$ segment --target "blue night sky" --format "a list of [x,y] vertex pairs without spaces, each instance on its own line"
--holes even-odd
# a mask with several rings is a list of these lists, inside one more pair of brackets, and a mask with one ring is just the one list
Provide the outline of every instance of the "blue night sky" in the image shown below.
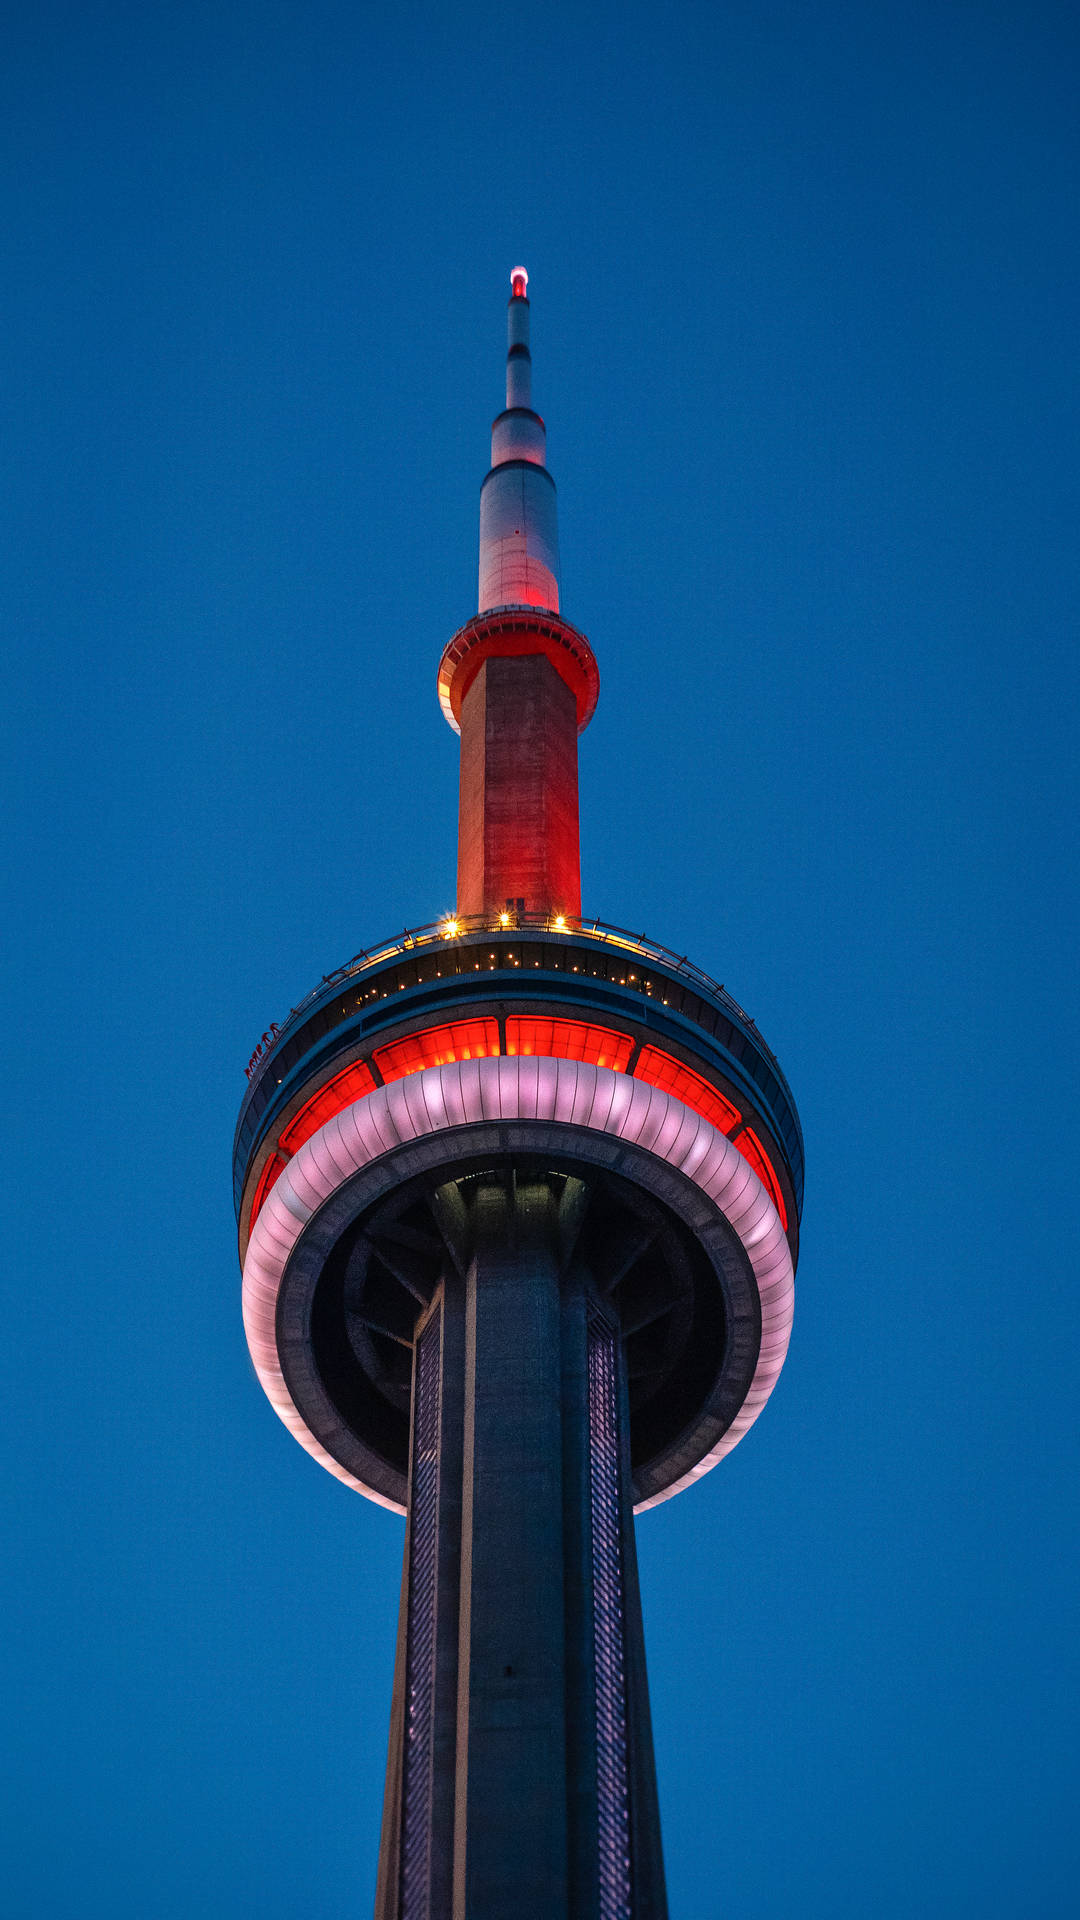
[[7,1442],[5,1913],[15,1920],[337,1920],[371,1912],[403,1527],[322,1473],[273,1418],[246,1359],[229,1158],[245,1063],[262,1029],[356,948],[453,905],[457,754],[434,697],[438,652],[475,605],[476,507],[501,387],[508,268],[530,268],[536,393],[560,490],[564,613],[594,641],[604,689],[581,755],[585,905],[692,955],[756,1016],[793,1083],[807,1138],[807,1192],[793,1349],[767,1413],[729,1461],[638,1529],[672,1920],[1063,1920],[1077,1912],[1076,1567],[1075,969],[1078,34],[1073,10],[1050,4],[597,5],[81,4],[5,8],[2,101],[5,792],[14,832],[7,952],[7,1283],[0,1411]]

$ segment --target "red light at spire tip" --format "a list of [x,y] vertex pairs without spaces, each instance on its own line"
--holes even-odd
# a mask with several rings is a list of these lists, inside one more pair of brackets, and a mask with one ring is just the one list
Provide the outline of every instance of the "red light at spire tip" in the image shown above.
[[515,266],[511,272],[512,296],[516,298],[527,298],[528,274],[526,269],[521,266]]

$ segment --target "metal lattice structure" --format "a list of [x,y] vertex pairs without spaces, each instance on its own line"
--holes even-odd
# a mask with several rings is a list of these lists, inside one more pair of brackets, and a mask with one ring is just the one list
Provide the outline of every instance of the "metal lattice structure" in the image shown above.
[[590,1317],[588,1336],[590,1466],[595,1684],[599,1899],[599,1920],[630,1920],[632,1905],[621,1518],[617,1356],[615,1332],[600,1315]]
[[416,1343],[414,1446],[410,1516],[409,1574],[401,1875],[401,1920],[428,1920],[430,1909],[430,1858],[437,1577],[438,1513],[438,1448],[440,1404],[441,1312],[435,1311]]

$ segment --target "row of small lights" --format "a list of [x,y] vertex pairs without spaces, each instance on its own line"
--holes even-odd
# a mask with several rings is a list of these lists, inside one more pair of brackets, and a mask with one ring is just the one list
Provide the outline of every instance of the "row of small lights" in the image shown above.
[[[373,987],[366,992],[355,997],[354,1005],[359,1008],[369,999],[389,997],[387,989]],[[569,970],[576,974],[583,972],[589,977],[600,979],[613,977],[604,974],[598,969],[583,969],[575,965]],[[617,985],[639,984],[639,977],[631,971],[625,976],[618,976]],[[508,963],[519,967],[522,961],[507,951],[504,957]],[[643,979],[640,983],[646,993],[651,995],[653,991],[653,982]],[[399,982],[398,991],[405,991],[410,982]],[[499,957],[493,951],[489,956],[489,962],[496,963]],[[437,968],[433,977],[443,978],[442,970]],[[476,971],[482,970],[482,963],[478,961],[473,964]],[[534,966],[540,968],[543,962],[535,959]],[[425,977],[422,973],[419,977],[421,984]],[[347,1010],[343,1003],[342,1012]],[[663,1004],[669,1004],[665,997]],[[487,970],[495,970],[493,966]]]
[[[356,996],[354,1004],[357,1009],[362,1008],[366,1001],[392,997],[389,989],[372,988],[367,993]],[[583,971],[586,976],[600,979],[609,978],[596,969],[588,970],[574,966],[571,970],[575,975]],[[626,976],[619,977],[616,983],[624,986],[639,985],[637,974],[631,973]],[[639,983],[647,997],[653,997],[653,985],[651,981],[643,980]],[[522,963],[520,959],[507,952],[505,959],[511,966],[520,967]],[[489,971],[496,970],[497,956],[493,952],[489,957],[490,962]],[[398,991],[406,991],[410,982],[398,982]],[[474,971],[483,971],[481,961],[474,964]],[[434,977],[441,979],[443,975],[441,969],[436,969]],[[542,967],[542,961],[537,960],[533,963],[536,968]],[[347,1016],[347,1006],[342,1004],[342,1015]],[[662,1004],[667,1006],[669,1002],[667,997],[662,997]],[[425,979],[421,974],[420,983]]]
[[[441,932],[446,938],[454,938],[460,934],[460,923],[455,919],[451,918],[442,923]],[[566,931],[567,921],[563,914],[555,915],[550,925],[556,931]],[[498,917],[500,929],[511,926],[511,914],[503,911]],[[636,982],[637,976],[632,973],[627,977],[622,978],[619,984],[625,985],[629,982]],[[508,952],[506,958],[514,965],[521,965],[520,961]],[[651,982],[645,982],[645,991],[651,995]],[[593,970],[593,977],[602,977],[598,970]],[[497,957],[494,952],[490,956],[491,961],[495,961]],[[533,963],[538,969],[542,963],[538,960]],[[405,983],[400,983],[399,990],[405,990]],[[476,963],[475,970],[480,970],[480,963]],[[580,970],[575,966],[572,971],[576,973]],[[441,971],[437,969],[437,977],[441,977]],[[668,1004],[666,998],[662,1004]],[[384,993],[381,997],[387,997]]]
[[[456,938],[462,931],[460,922],[451,916],[441,923],[437,933],[418,940],[412,937],[396,951],[408,951],[409,947],[425,945],[432,938]],[[563,932],[568,930],[567,916],[558,913],[549,921],[548,930]],[[358,996],[355,1003],[359,1008],[365,999],[384,998],[390,997],[385,989],[372,988],[368,993]],[[639,943],[623,938],[609,942],[639,952],[647,951]],[[513,923],[513,916],[504,910],[497,917],[499,930],[508,929]],[[379,955],[373,955],[366,964],[378,964],[385,961],[396,950],[392,948]],[[508,952],[505,957],[513,965],[520,966],[521,962]],[[642,984],[647,995],[652,995],[652,983],[645,980]],[[606,977],[597,969],[592,969],[592,977],[600,978]],[[399,991],[405,991],[407,983],[399,981]],[[588,938],[590,930],[583,927],[579,930]],[[631,973],[628,978],[630,982],[637,982],[637,976]],[[492,952],[489,959],[494,963],[498,957]],[[625,976],[618,984],[627,985],[628,981]],[[581,969],[575,965],[571,970],[577,974]],[[481,971],[481,964],[477,962],[474,970]],[[542,964],[538,959],[534,964],[539,968]],[[662,1004],[667,1005],[669,1001],[664,996]],[[442,977],[439,970],[436,977]]]
[[[647,957],[658,958],[646,941],[611,930],[602,930],[598,923],[575,922],[573,927],[565,914],[544,918],[502,912],[489,922],[479,915],[464,923],[451,915],[428,929],[404,932],[400,939],[378,950],[368,951],[338,972],[342,979],[371,967],[383,965],[396,955],[424,947],[432,943],[485,929],[500,930],[517,927],[526,939],[531,932],[573,931],[581,937]],[[323,984],[332,984],[335,976],[326,976]],[[314,999],[318,993],[316,989],[309,998]],[[295,1007],[289,1017],[301,1010]],[[673,962],[680,968],[683,962]]]
[[[457,919],[450,918],[443,923],[440,930],[444,937],[452,938],[458,936],[461,930],[460,924]],[[560,914],[554,917],[551,924],[554,931],[565,931],[567,927],[567,920],[564,915]],[[512,923],[511,913],[503,911],[498,916],[498,924],[501,929],[510,927]]]

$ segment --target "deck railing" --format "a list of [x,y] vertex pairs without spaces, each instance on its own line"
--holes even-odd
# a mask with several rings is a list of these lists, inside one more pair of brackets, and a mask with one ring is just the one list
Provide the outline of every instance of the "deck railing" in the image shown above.
[[602,946],[614,947],[653,962],[703,990],[750,1030],[783,1081],[782,1073],[774,1056],[752,1019],[723,986],[687,959],[642,934],[595,919],[575,920],[563,915],[541,915],[515,912],[471,917],[446,917],[416,929],[403,929],[399,935],[362,950],[330,973],[291,1010],[285,1021],[264,1033],[246,1069],[250,1082],[259,1078],[262,1066],[279,1044],[332,989],[370,969],[432,945],[451,946],[476,934],[518,935],[541,932],[547,935],[564,936],[571,942],[583,938]]

